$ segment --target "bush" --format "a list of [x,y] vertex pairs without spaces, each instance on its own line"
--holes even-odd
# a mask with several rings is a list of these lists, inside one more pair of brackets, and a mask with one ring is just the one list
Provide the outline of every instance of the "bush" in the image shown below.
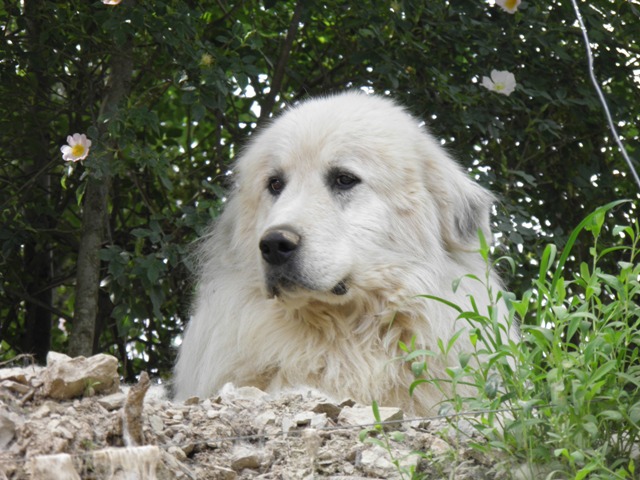
[[[475,347],[472,355],[461,355],[459,367],[448,370],[449,378],[429,378],[428,359],[429,355],[447,353],[455,339],[447,344],[439,342],[440,353],[414,349],[415,345],[402,345],[417,377],[411,389],[420,388],[420,383],[429,382],[443,389],[448,384],[470,383],[478,388],[479,394],[473,399],[456,395],[441,404],[440,412],[462,414],[486,441],[473,444],[475,449],[505,451],[512,461],[526,464],[535,479],[544,472],[550,478],[633,478],[635,474],[634,448],[638,443],[640,419],[640,367],[638,347],[640,343],[640,261],[640,227],[634,218],[628,225],[609,228],[605,223],[612,209],[624,202],[618,200],[599,208],[585,218],[572,233],[559,258],[556,245],[548,245],[539,261],[539,272],[529,288],[520,297],[502,292],[491,292],[495,304],[486,311],[465,311],[454,305]],[[566,264],[572,259],[572,249],[577,237],[586,232],[592,236],[591,261],[580,263],[570,278],[565,278]],[[521,320],[521,343],[507,339],[504,327],[497,329],[496,306],[503,301],[508,305],[508,321],[511,326]],[[608,265],[617,265],[617,270],[606,272],[600,266],[606,257]],[[484,241],[481,254],[488,260],[489,249]],[[458,429],[458,415],[453,415],[451,424]]]

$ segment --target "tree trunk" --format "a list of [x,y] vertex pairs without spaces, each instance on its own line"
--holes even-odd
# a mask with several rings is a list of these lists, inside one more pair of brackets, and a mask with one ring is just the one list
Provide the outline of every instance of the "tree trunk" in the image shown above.
[[[83,232],[78,256],[76,280],[76,291],[73,326],[69,339],[69,356],[88,356],[94,353],[94,345],[99,345],[95,338],[99,306],[99,291],[101,278],[99,253],[104,241],[104,232],[107,219],[110,176],[104,174],[99,178],[91,176],[87,182],[83,205]],[[132,52],[132,44],[130,40],[124,45],[115,49],[110,64],[110,72],[109,85],[102,104],[98,124],[99,140],[113,148],[105,148],[105,154],[98,159],[102,162],[113,162],[113,151],[117,142],[107,137],[108,122],[114,115],[129,93],[133,67]],[[101,171],[110,171],[107,167]]]
[[83,205],[83,232],[78,255],[76,279],[76,291],[73,327],[69,339],[69,355],[74,356],[82,355],[87,357],[93,353],[95,329],[95,322],[98,312],[98,296],[100,280],[100,265],[99,252],[103,244],[104,228],[108,202],[108,187],[106,181],[89,178],[85,193]]
[[[36,197],[27,205],[25,216],[34,232],[47,231],[53,228],[55,221],[40,205],[51,204],[51,178],[46,170],[49,159],[49,148],[50,140],[42,112],[42,105],[46,103],[50,82],[43,68],[45,62],[41,59],[45,53],[40,39],[41,23],[46,20],[43,10],[41,0],[30,0],[25,2],[24,9],[29,53],[29,69],[33,74],[36,81],[33,93],[33,105],[27,120],[27,129],[34,133],[34,141],[25,147],[27,156],[32,160],[31,176],[36,178],[38,187]],[[24,267],[29,280],[25,286],[26,296],[36,301],[25,301],[25,325],[21,337],[20,345],[23,352],[34,354],[38,363],[44,363],[50,346],[52,319],[51,309],[45,307],[52,305],[52,294],[50,286],[53,273],[52,254],[45,235],[34,234],[24,243]]]

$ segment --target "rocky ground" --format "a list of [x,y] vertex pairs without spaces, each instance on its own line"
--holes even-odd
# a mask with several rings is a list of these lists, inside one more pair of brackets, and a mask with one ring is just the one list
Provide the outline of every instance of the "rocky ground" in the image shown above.
[[79,479],[307,479],[324,478],[338,480],[409,478],[444,479],[508,478],[498,460],[471,448],[442,421],[406,419],[399,409],[389,408],[379,409],[385,428],[376,428],[371,406],[360,406],[351,401],[331,402],[316,392],[300,391],[270,395],[251,387],[227,388],[216,398],[192,398],[183,403],[175,403],[167,399],[162,386],[154,385],[143,375],[138,386],[119,386],[116,359],[105,355],[75,359],[51,353],[47,367],[0,368],[0,479],[74,480]]

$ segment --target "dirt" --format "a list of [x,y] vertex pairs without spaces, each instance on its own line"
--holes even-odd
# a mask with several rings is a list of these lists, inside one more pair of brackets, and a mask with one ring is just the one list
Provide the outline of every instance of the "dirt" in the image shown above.
[[109,394],[99,393],[89,378],[82,396],[68,399],[52,398],[42,393],[47,367],[31,367],[0,369],[0,479],[225,479],[307,479],[324,478],[338,480],[412,478],[412,471],[424,479],[454,478],[459,479],[507,478],[504,467],[495,456],[470,448],[469,439],[454,431],[443,419],[408,419],[400,409],[386,408],[379,410],[385,426],[376,427],[371,406],[360,406],[349,400],[335,402],[314,391],[300,390],[269,395],[252,387],[234,388],[229,386],[215,398],[192,398],[178,404],[168,399],[162,384],[124,386]]

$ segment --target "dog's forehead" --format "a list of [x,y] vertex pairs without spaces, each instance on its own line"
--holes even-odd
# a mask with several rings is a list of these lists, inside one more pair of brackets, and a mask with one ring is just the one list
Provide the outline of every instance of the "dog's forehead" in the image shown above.
[[436,152],[440,150],[422,123],[389,99],[352,92],[331,97],[310,100],[288,109],[256,134],[235,166],[238,182],[257,192],[274,176],[305,178],[325,178],[333,167],[347,170],[363,179],[374,177],[373,172],[385,171],[385,179],[371,180],[389,185],[422,177],[430,162],[424,152]]
[[361,141],[363,137],[376,136],[385,136],[386,132],[392,133],[397,130],[397,125],[405,123],[416,123],[412,117],[400,107],[389,99],[352,92],[340,95],[315,99],[302,103],[287,110],[273,124],[274,129],[279,130],[279,134],[286,136],[288,132],[293,137],[297,139],[304,139],[310,136],[321,140],[329,136],[343,138],[345,142],[350,139],[353,143]]
[[374,154],[407,146],[405,140],[410,130],[418,130],[418,121],[388,99],[356,93],[350,93],[337,96],[318,99],[305,102],[286,111],[269,126],[265,129],[263,146],[268,146],[269,152],[265,152],[271,158],[290,165],[301,165],[308,161],[320,159],[338,161],[351,158],[367,158]]

